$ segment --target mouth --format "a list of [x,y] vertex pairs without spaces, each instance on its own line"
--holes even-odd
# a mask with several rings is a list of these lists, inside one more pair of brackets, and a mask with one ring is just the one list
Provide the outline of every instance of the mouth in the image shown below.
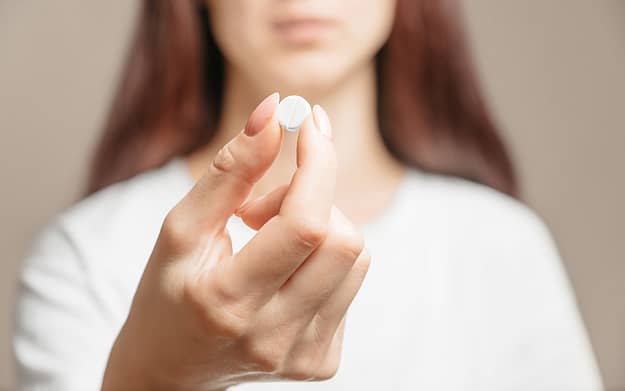
[[330,18],[311,17],[308,16],[304,17],[294,17],[277,20],[272,25],[274,32],[282,39],[288,43],[296,45],[310,44],[320,41],[336,27],[336,22]]

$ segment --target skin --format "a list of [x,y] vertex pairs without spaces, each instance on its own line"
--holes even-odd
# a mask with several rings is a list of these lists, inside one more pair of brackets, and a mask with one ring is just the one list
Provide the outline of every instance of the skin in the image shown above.
[[[389,36],[395,1],[365,0],[322,1],[218,0],[208,2],[214,34],[227,62],[222,118],[213,141],[187,158],[188,168],[197,183],[167,215],[131,305],[130,312],[111,351],[103,382],[103,390],[143,389],[220,390],[241,382],[275,380],[319,381],[332,377],[339,368],[346,313],[365,277],[371,260],[358,226],[384,210],[406,168],[392,158],[380,139],[375,112],[376,95],[373,56]],[[317,104],[297,134],[284,134],[277,123],[275,113],[279,100],[278,89],[282,95],[299,94]],[[234,213],[258,233],[235,255],[225,225]],[[273,27],[276,19],[292,20],[293,15],[316,16],[322,15],[333,20],[325,29]],[[365,177],[354,176],[353,172],[368,172]]]
[[[375,67],[373,57],[388,38],[393,23],[395,0],[323,0],[293,1],[271,0],[210,0],[208,5],[215,38],[226,60],[226,77],[224,91],[224,103],[215,139],[188,160],[192,176],[199,179],[218,150],[232,138],[245,123],[249,114],[264,97],[278,90],[282,97],[295,94],[305,97],[311,104],[319,104],[326,110],[334,128],[334,143],[338,160],[338,182],[334,203],[356,224],[360,226],[381,213],[386,207],[405,170],[403,165],[390,154],[384,145],[379,132],[376,108]],[[297,133],[287,132],[276,160],[264,177],[260,179],[250,194],[250,200],[266,194],[278,186],[288,184],[295,169]],[[330,20],[330,28],[311,38],[298,40],[296,34],[280,33],[273,28],[273,23],[295,15],[302,17],[323,17]],[[353,172],[368,172],[366,177],[354,176]]]

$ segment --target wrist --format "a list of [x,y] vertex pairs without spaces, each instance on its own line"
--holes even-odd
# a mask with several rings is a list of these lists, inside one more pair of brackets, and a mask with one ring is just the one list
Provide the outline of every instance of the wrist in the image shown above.
[[111,350],[102,383],[102,391],[119,391],[130,390],[134,391],[151,390],[168,390],[193,391],[197,388],[206,391],[226,391],[229,387],[222,384],[212,387],[205,383],[200,387],[189,384],[185,385],[177,383],[172,376],[166,376],[165,368],[159,368],[145,359],[151,354],[136,344],[137,339],[132,337],[129,333],[127,325],[123,326]]
[[153,376],[153,371],[148,370],[141,357],[146,353],[140,348],[128,343],[133,341],[127,334],[127,326],[125,324],[120,331],[111,349],[103,378],[102,387],[102,391],[125,390],[157,390],[163,388]]

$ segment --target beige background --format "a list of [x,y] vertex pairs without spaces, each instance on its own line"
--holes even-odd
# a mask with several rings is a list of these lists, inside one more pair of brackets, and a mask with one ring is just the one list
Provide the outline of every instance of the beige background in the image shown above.
[[[486,89],[517,157],[529,202],[538,210],[554,231],[578,297],[608,389],[625,389],[625,184],[625,53],[625,0],[543,0],[523,1],[475,0],[466,3],[475,48]],[[0,265],[0,388],[12,386],[9,352],[10,305],[13,293],[14,275],[25,246],[36,227],[73,200],[84,177],[85,166],[107,106],[133,20],[136,1],[57,0],[53,2],[0,0],[0,184],[0,242],[3,256]]]

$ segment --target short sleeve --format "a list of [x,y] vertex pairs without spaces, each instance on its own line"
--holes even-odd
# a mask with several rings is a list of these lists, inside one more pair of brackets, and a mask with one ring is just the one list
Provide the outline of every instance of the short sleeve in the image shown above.
[[103,311],[85,276],[84,260],[75,241],[63,227],[58,218],[44,226],[33,238],[23,260],[14,311],[15,320],[13,342],[13,353],[16,366],[19,390],[99,390],[110,347],[111,332],[103,321]]

